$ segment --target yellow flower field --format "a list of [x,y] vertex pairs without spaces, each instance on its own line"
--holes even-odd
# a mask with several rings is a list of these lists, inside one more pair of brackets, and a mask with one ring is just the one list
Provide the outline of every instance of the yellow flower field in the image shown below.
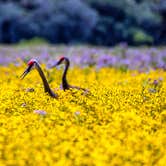
[[27,165],[35,166],[38,165],[72,165],[92,165],[113,165],[165,165],[166,161],[166,84],[165,80],[166,76],[166,72],[161,70],[151,71],[147,73],[140,73],[136,71],[131,71],[123,72],[119,70],[108,68],[103,68],[99,70],[92,68],[74,68],[69,70],[68,79],[70,84],[80,86],[89,89],[90,93],[86,94],[81,91],[75,90],[70,90],[66,91],[58,90],[61,82],[62,70],[53,69],[49,70],[42,66],[52,89],[59,95],[59,99],[54,99],[44,93],[43,86],[37,71],[33,70],[21,81],[20,76],[27,65],[22,65],[22,67],[16,67],[11,65],[8,67],[0,67],[0,126],[0,165],[20,166]]

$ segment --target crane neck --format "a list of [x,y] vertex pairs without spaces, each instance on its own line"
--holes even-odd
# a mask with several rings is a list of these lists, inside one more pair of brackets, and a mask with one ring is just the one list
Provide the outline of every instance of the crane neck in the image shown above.
[[66,57],[65,62],[65,67],[62,78],[62,84],[64,89],[68,89],[69,87],[67,80],[67,75],[68,69],[70,65],[70,63],[68,59]]
[[45,92],[47,92],[51,97],[55,97],[56,99],[57,96],[51,89],[45,76],[39,64],[37,63],[36,62],[35,66],[42,80],[44,87]]

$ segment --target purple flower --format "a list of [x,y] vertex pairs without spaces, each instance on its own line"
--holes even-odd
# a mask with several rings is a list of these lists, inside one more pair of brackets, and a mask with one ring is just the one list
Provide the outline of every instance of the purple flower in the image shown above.
[[39,115],[43,115],[43,116],[47,114],[47,112],[43,110],[35,110],[32,112]]
[[112,66],[116,65],[117,61],[117,57],[110,55],[102,55],[98,58],[97,67],[99,68],[108,66]]
[[160,68],[166,70],[166,49],[164,48],[160,49],[155,47],[147,48],[132,48],[128,47],[126,43],[122,43],[118,46],[120,49],[115,48],[111,47],[112,48],[79,47],[49,47],[49,46],[29,48],[22,48],[2,47],[0,51],[0,65],[7,65],[11,63],[17,66],[22,65],[18,59],[24,60],[22,61],[27,62],[31,58],[35,58],[40,60],[40,63],[47,63],[48,66],[53,64],[57,58],[55,56],[63,55],[68,57],[71,61],[71,67],[76,65],[81,67],[92,66],[97,68],[106,67],[114,67],[116,68],[125,67],[132,70],[137,70],[148,71],[151,69],[155,69]]
[[157,86],[159,82],[158,80],[154,80],[153,83],[156,87]]

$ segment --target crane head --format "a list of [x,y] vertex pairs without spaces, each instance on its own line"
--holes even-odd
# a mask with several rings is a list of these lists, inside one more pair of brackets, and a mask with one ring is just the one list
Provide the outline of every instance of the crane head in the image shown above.
[[65,63],[70,60],[66,57],[65,56],[61,56],[57,62],[53,65],[49,68],[51,68],[55,67],[63,63],[64,61]]
[[33,59],[29,60],[27,64],[28,66],[21,76],[21,80],[22,79],[30,72],[33,67],[37,62],[37,60],[36,59]]
[[63,56],[62,55],[54,66],[58,66],[59,65],[63,62],[65,62],[63,61],[67,58]]

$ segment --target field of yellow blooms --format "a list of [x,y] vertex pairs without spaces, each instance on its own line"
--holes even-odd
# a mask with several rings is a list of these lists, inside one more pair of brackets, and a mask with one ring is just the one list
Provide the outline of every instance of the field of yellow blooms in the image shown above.
[[68,72],[68,80],[71,85],[75,85],[89,89],[90,93],[86,93],[76,90],[69,90],[67,91],[57,90],[61,84],[62,68],[58,70],[56,69],[47,70],[43,64],[42,66],[52,89],[59,95],[59,99],[54,99],[44,93],[43,85],[37,71],[33,70],[21,81],[20,76],[26,67],[23,63],[22,67],[16,67],[11,65],[7,67],[0,67],[0,141],[0,165],[20,166],[27,165],[35,166],[38,165],[72,165],[99,165],[159,165],[164,166],[166,162],[166,84],[165,80],[166,76],[166,72],[162,70],[158,70],[142,73],[135,71],[128,71],[124,72],[116,69],[108,68],[95,69],[93,68],[86,68],[82,69],[75,67]]

